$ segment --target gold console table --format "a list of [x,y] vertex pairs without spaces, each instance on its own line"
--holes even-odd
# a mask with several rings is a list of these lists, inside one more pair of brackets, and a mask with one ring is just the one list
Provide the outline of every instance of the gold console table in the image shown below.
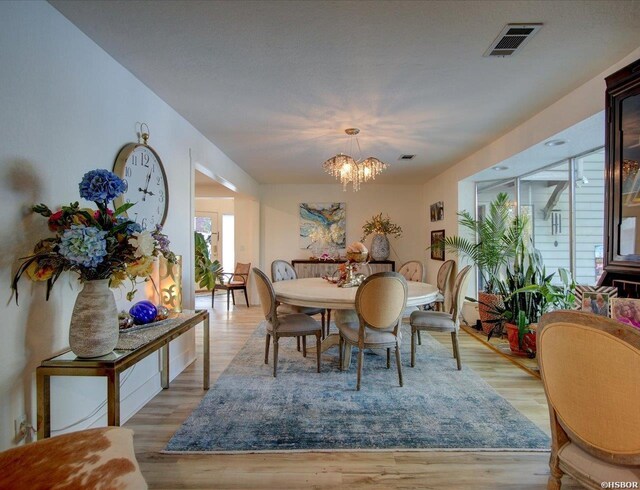
[[[70,350],[43,361],[36,370],[37,386],[37,423],[38,439],[50,437],[50,376],[101,376],[107,378],[107,426],[120,426],[120,374],[127,369],[156,351],[162,350],[161,385],[163,389],[169,388],[169,342],[201,323],[203,324],[203,342],[204,346],[203,365],[203,388],[208,391],[210,383],[209,313],[207,310],[185,311],[170,319],[144,330],[129,333],[125,332],[121,333],[119,343],[115,350],[106,356],[90,359],[77,358]],[[127,344],[132,344],[133,348],[126,348]]]

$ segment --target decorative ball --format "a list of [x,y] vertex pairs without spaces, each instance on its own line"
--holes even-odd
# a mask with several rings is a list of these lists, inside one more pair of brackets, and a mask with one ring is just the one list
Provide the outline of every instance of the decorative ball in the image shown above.
[[147,300],[143,300],[135,304],[130,308],[129,313],[133,319],[134,323],[137,325],[141,325],[150,323],[154,321],[157,315],[157,308],[152,302]]
[[158,321],[164,320],[168,318],[169,314],[170,313],[168,308],[162,305],[157,305],[157,314],[155,320]]
[[132,327],[134,324],[133,320],[129,314],[125,311],[121,311],[118,316],[119,326],[120,329],[126,329]]

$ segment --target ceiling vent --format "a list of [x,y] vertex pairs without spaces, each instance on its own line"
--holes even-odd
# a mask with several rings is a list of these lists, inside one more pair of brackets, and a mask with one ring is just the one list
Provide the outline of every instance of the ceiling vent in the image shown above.
[[411,160],[417,155],[413,154],[402,154],[399,158],[399,160]]
[[543,24],[541,23],[532,23],[528,24],[507,24],[487,50],[483,55],[485,57],[503,57],[512,56],[526,45],[529,40],[534,36],[536,32],[540,30]]

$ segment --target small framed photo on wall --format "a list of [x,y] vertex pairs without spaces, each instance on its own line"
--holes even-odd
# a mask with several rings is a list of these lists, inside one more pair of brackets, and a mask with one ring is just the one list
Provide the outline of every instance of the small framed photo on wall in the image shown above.
[[443,241],[445,237],[445,230],[435,230],[431,232],[431,244],[430,248],[431,252],[431,259],[435,260],[444,261],[445,259],[445,250]]

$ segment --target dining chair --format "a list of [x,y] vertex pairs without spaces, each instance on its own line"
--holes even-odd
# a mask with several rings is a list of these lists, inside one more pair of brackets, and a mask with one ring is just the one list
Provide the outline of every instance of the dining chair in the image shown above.
[[420,261],[414,260],[406,262],[399,268],[398,272],[405,277],[406,281],[424,282],[424,269],[423,265]]
[[263,271],[257,268],[252,268],[257,279],[256,284],[262,308],[265,318],[264,322],[266,330],[265,359],[265,364],[268,364],[269,350],[271,339],[273,337],[273,377],[277,376],[278,347],[279,339],[285,337],[305,337],[309,335],[316,335],[317,373],[321,371],[321,326],[316,320],[305,314],[295,313],[279,316],[276,298],[272,283]]
[[355,306],[355,315],[342,315],[335,320],[340,334],[339,354],[340,366],[343,370],[343,359],[345,346],[358,346],[357,390],[360,390],[363,364],[364,360],[364,349],[368,348],[381,349],[386,349],[387,355],[387,368],[390,368],[390,350],[394,347],[400,387],[403,385],[400,351],[401,329],[402,315],[407,301],[408,291],[406,279],[397,272],[380,272],[367,277],[356,291]]
[[640,481],[640,381],[640,330],[608,318],[584,312],[559,310],[543,315],[537,328],[537,354],[541,377],[548,403],[551,427],[551,443],[550,472],[547,489],[560,490],[562,477],[565,472],[587,488],[622,488],[622,486],[613,486],[611,482],[636,482]]
[[446,260],[438,270],[436,282],[439,292],[434,304],[434,310],[444,312],[450,311],[454,279],[456,276],[456,262],[453,260]]
[[[279,259],[273,261],[271,265],[271,279],[273,283],[286,280],[294,280],[298,278],[297,274],[294,268],[289,262]],[[278,312],[282,314],[301,313],[311,316],[321,314],[322,335],[324,339],[325,335],[325,309],[321,308],[305,307],[280,303],[278,306]],[[306,342],[303,336],[303,356],[306,357]],[[297,345],[298,351],[300,351],[300,338],[297,338]]]
[[249,307],[249,303],[248,299],[247,290],[249,275],[251,268],[251,263],[244,264],[238,262],[233,273],[221,273],[222,279],[221,283],[216,283],[212,291],[212,308],[214,308],[214,300],[216,290],[227,290],[227,310],[229,310],[229,303],[230,295],[235,307],[235,300],[234,291],[239,290],[243,290],[247,307]]
[[455,281],[452,304],[449,313],[437,311],[416,311],[412,312],[410,317],[411,333],[411,367],[415,367],[416,347],[416,341],[417,333],[422,330],[427,330],[445,332],[450,332],[451,334],[453,349],[453,353],[457,363],[458,371],[462,368],[459,349],[458,335],[460,320],[460,314],[468,284],[470,277],[471,266],[466,266],[457,275]]

